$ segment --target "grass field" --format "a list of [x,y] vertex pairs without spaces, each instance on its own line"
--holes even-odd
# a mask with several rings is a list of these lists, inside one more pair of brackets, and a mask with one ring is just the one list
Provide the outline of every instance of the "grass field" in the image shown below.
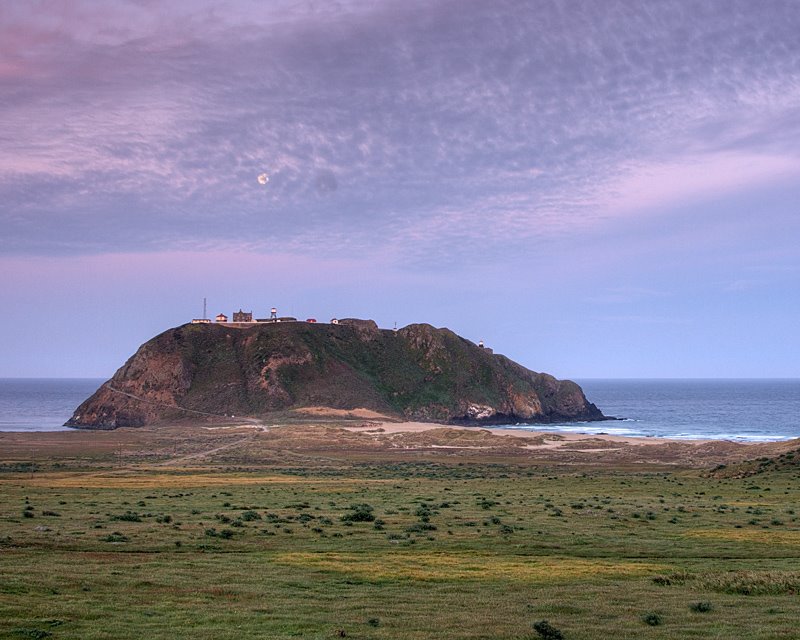
[[208,459],[194,468],[118,463],[113,451],[76,462],[72,449],[67,463],[52,455],[34,470],[9,461],[0,475],[0,638],[264,638],[485,639],[558,638],[554,631],[531,626],[545,619],[567,639],[722,638],[800,638],[800,503],[798,472],[788,467],[742,479],[709,478],[697,470],[632,470],[605,466],[589,468],[438,459],[365,462],[363,453],[354,461],[293,454],[290,467],[278,462],[216,465]]

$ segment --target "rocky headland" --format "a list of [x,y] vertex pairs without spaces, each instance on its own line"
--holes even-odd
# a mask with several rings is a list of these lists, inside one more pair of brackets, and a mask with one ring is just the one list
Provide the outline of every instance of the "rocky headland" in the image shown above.
[[531,371],[501,355],[490,352],[444,328],[438,329],[426,324],[413,324],[396,331],[379,329],[374,321],[350,319],[331,324],[295,322],[254,324],[245,328],[213,324],[188,324],[168,330],[145,343],[106,383],[76,409],[67,426],[86,429],[111,429],[190,420],[201,423],[222,418],[262,418],[274,412],[312,407],[348,410],[365,408],[396,419],[456,424],[548,423],[566,421],[590,421],[607,419],[574,382]]

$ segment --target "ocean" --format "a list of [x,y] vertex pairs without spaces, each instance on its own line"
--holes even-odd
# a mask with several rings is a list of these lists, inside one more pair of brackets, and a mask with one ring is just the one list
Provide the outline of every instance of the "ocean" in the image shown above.
[[[578,379],[586,395],[607,415],[622,419],[603,422],[554,424],[543,426],[505,425],[509,428],[595,434],[600,433],[640,437],[662,437],[682,439],[720,439],[742,441],[775,441],[800,437],[800,379],[766,380],[622,380]],[[104,380],[100,379],[0,379],[0,431],[54,431],[67,429],[62,426],[79,404],[93,393]]]
[[[704,439],[760,442],[786,440],[800,437],[800,379],[577,379],[589,401],[595,403],[605,415],[620,418],[614,421],[546,425],[548,431],[645,437],[661,437],[677,439]],[[509,424],[506,428],[536,429],[536,427]]]
[[77,406],[92,394],[106,380],[98,379],[0,379],[0,431],[49,431],[68,430],[62,424],[70,418]]

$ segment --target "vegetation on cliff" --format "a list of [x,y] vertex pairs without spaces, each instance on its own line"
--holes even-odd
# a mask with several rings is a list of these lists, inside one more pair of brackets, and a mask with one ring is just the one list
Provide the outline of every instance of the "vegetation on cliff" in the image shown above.
[[167,331],[144,344],[114,376],[76,410],[68,426],[107,429],[201,416],[262,416],[274,411],[316,406],[344,409],[364,408],[407,419],[464,423],[542,422],[604,419],[602,413],[586,399],[579,385],[529,370],[503,356],[495,355],[447,329],[438,329],[426,324],[412,324],[398,331],[380,330],[372,320],[346,320],[337,325],[301,323],[257,324],[244,329],[218,325],[184,325]]

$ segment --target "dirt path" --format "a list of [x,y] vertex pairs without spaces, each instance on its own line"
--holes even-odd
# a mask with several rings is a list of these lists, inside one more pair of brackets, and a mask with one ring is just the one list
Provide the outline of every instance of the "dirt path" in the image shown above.
[[157,466],[174,466],[181,465],[189,461],[206,458],[222,451],[235,448],[252,443],[260,432],[256,431],[240,439],[202,451],[184,455],[171,459],[160,464]]

